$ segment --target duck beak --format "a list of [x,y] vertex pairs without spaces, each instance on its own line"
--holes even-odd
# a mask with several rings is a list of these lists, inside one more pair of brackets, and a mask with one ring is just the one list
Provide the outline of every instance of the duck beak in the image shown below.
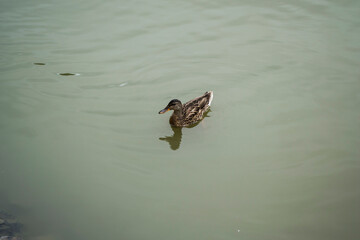
[[168,108],[164,108],[163,110],[159,111],[159,114],[163,114],[171,109]]

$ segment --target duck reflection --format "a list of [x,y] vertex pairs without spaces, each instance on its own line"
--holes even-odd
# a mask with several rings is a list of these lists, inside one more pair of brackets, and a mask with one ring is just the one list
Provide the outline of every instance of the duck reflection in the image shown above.
[[180,127],[171,127],[173,131],[173,135],[171,136],[160,137],[159,140],[161,140],[165,141],[169,143],[170,147],[172,150],[176,150],[179,149],[182,137],[182,128]]
[[[165,141],[169,143],[170,147],[172,150],[176,150],[179,149],[181,143],[182,135],[182,127],[177,127],[171,126],[173,133],[173,135],[171,136],[160,137],[159,140]],[[196,123],[186,127],[184,128],[193,128],[202,123],[200,122],[196,122]],[[204,114],[204,118],[209,117],[211,117],[207,114],[211,113],[211,109]]]

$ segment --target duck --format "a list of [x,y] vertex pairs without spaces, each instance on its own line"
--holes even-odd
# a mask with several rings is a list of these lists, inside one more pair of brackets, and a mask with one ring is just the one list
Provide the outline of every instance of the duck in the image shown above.
[[172,99],[165,108],[160,111],[159,110],[159,114],[163,114],[168,111],[173,110],[173,112],[169,120],[170,125],[174,127],[185,127],[196,123],[202,120],[204,116],[204,114],[208,111],[210,106],[213,99],[213,91],[206,91],[203,95],[193,99],[189,101],[184,104],[182,104],[180,100],[176,99]]

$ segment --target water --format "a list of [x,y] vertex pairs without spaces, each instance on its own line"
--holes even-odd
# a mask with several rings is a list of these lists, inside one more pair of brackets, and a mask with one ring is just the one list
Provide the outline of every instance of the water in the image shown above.
[[[0,70],[0,209],[15,215],[24,225],[23,236],[31,240],[94,239],[304,239],[358,239],[360,235],[359,183],[360,151],[360,44],[360,1],[161,1],[64,1],[1,1],[0,6]],[[193,128],[173,129],[167,124],[170,114],[158,115],[159,111],[173,98],[187,101],[209,90],[215,91],[211,111],[203,121]]]

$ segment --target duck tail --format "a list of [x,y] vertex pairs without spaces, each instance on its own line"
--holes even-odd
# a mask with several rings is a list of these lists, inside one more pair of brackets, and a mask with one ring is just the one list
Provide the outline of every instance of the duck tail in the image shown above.
[[206,95],[209,95],[209,104],[208,105],[210,106],[213,99],[213,91],[208,91],[207,90]]

